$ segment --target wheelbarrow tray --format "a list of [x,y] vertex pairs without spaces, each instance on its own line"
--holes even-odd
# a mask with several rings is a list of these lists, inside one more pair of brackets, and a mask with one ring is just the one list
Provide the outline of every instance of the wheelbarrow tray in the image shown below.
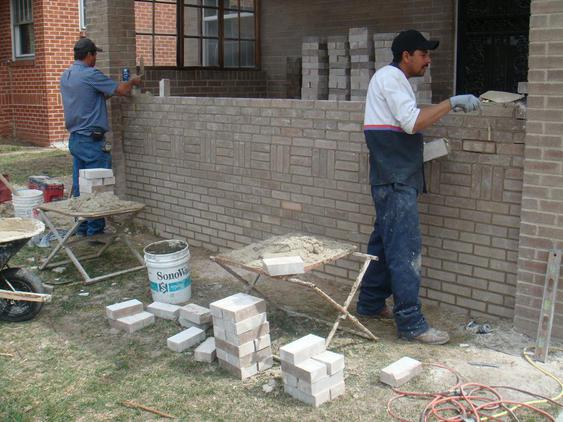
[[0,270],[4,267],[12,256],[13,256],[34,236],[43,232],[45,228],[44,224],[38,220],[30,218],[7,218],[0,221]]

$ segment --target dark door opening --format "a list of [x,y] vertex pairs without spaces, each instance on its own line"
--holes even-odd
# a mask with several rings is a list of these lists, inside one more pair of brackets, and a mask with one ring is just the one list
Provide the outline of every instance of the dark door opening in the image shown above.
[[489,90],[516,92],[518,83],[527,81],[528,63],[528,49],[530,10],[530,0],[459,0],[458,7],[458,36],[457,77],[456,92],[461,93],[471,93],[475,95],[479,95]]

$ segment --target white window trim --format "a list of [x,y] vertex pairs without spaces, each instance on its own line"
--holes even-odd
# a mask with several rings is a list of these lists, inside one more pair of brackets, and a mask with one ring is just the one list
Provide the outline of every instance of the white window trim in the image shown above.
[[82,30],[86,30],[85,7],[84,7],[86,0],[78,0],[79,18],[79,29]]
[[10,8],[10,23],[12,42],[12,61],[19,60],[32,59],[35,57],[35,53],[27,54],[18,54],[19,48],[19,34],[17,34],[16,28],[14,24],[15,19],[14,18],[14,5],[12,0],[9,0]]

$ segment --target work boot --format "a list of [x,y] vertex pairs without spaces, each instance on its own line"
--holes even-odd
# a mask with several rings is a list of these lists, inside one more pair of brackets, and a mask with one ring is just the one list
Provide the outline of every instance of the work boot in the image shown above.
[[374,314],[363,314],[359,312],[357,312],[358,315],[363,318],[378,319],[386,320],[390,320],[394,318],[393,312],[390,306],[385,305],[380,311]]
[[437,345],[446,344],[449,340],[449,336],[447,332],[443,331],[431,327],[421,334],[417,336],[410,338],[403,336],[400,337],[408,340],[417,341],[424,344]]

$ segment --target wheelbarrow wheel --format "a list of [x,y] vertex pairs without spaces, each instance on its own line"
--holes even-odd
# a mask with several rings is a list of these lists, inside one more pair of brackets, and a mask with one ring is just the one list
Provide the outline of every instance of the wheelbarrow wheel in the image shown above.
[[[11,290],[10,284],[16,291],[36,293],[45,293],[41,279],[33,274],[21,268],[9,268],[0,272],[0,289]],[[20,301],[5,299],[0,299],[0,320],[12,322],[20,322],[29,320],[35,317],[41,310],[43,303],[38,302]]]

